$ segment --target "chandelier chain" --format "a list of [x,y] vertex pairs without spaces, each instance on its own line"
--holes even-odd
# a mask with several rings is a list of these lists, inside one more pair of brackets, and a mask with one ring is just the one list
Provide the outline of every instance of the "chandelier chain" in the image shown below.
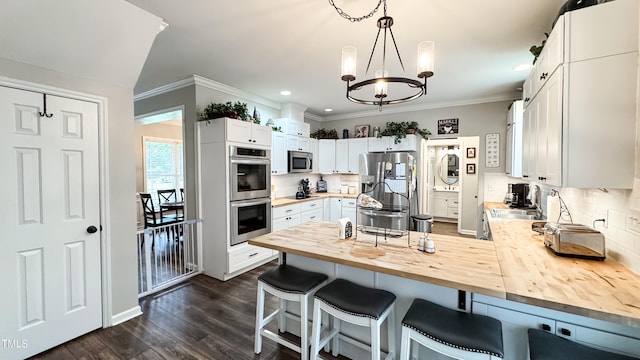
[[386,1],[384,0],[379,0],[378,3],[375,8],[366,15],[358,17],[353,17],[343,11],[342,9],[335,5],[334,0],[328,0],[331,5],[333,6],[340,16],[352,22],[359,22],[365,19],[372,17],[378,10],[381,4],[384,2],[384,11],[386,15]]

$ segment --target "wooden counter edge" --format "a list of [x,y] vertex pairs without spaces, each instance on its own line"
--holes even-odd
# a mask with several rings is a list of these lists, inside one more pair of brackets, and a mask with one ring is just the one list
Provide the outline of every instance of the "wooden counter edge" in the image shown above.
[[602,311],[564,304],[548,300],[541,299],[524,296],[511,293],[507,293],[507,300],[540,307],[595,319],[619,324],[637,328],[640,327],[640,319],[627,316],[610,313]]

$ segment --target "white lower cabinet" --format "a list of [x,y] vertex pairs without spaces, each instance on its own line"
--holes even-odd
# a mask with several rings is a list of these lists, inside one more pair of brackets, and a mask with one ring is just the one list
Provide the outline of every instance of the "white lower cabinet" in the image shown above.
[[273,232],[304,223],[308,221],[314,221],[323,220],[323,200],[319,199],[320,200],[306,201],[284,206],[272,208],[272,232]]
[[323,200],[316,200],[312,201],[303,202],[301,205],[300,219],[300,223],[304,223],[310,221],[318,221],[323,220]]
[[260,261],[268,258],[274,255],[275,251],[270,249],[251,245],[245,243],[243,244],[234,246],[228,253],[228,273],[233,273]]
[[295,204],[272,208],[272,232],[280,230],[296,225],[300,224],[300,203]]
[[[553,319],[554,315],[548,310],[529,306],[528,311],[518,311],[480,302],[473,301],[473,313],[490,316],[501,321],[502,326],[505,360],[528,360],[528,338],[527,331],[530,327],[546,331],[585,345],[610,352],[619,353],[632,356],[640,356],[640,333],[635,337],[629,335],[634,329],[628,328],[620,333],[616,333],[616,328],[622,328],[618,325],[599,322],[595,323],[591,327],[586,324],[578,324],[560,319]],[[544,312],[544,314],[538,314],[537,310]],[[608,325],[611,329],[602,329]],[[591,321],[586,318],[580,318],[586,321]]]
[[433,216],[441,218],[448,218],[457,220],[459,213],[459,201],[457,192],[444,192],[434,191],[433,200],[433,208],[432,210]]
[[[328,211],[325,211],[325,220],[330,221],[336,221],[342,217],[342,198],[331,198],[329,199],[325,199],[326,202],[328,202]],[[324,208],[327,209],[327,207]]]

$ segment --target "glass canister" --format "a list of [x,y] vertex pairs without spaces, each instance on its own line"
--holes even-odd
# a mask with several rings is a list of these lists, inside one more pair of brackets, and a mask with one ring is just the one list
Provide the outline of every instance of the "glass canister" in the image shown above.
[[378,136],[380,132],[380,127],[376,126],[377,127],[373,127],[373,137],[378,137]]
[[348,139],[349,137],[349,130],[347,129],[343,129],[343,139]]

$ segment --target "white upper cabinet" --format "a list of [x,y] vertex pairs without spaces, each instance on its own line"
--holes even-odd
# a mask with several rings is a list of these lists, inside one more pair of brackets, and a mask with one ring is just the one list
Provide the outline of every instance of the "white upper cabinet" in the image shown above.
[[384,136],[380,138],[375,137],[367,138],[368,142],[368,152],[406,151],[418,151],[418,135],[410,135],[412,134],[406,136],[406,138],[401,139],[397,145],[395,142],[395,136]]
[[227,140],[233,142],[243,142],[251,144],[269,146],[271,145],[271,136],[272,130],[269,126],[264,126],[250,122],[246,122],[233,119],[227,119]]
[[326,139],[319,139],[318,142],[318,167],[319,173],[326,174],[337,173],[336,162],[336,140]]
[[569,45],[566,49],[567,62],[574,62],[606,56],[631,52],[638,50],[638,22],[639,10],[638,0],[616,0],[570,12],[570,16],[565,19],[566,23],[565,28],[566,33],[565,38]]
[[349,149],[349,139],[338,139],[335,143],[335,154],[336,158],[335,161],[336,167],[336,171],[340,173],[349,173],[350,168],[349,163],[349,155],[348,157]]
[[262,147],[270,147],[272,139],[272,131],[271,127],[252,123],[230,118],[221,118],[215,119],[207,120],[206,126],[201,127],[200,141],[203,143],[212,142],[220,142],[225,141],[252,145],[256,145]]
[[293,135],[305,137],[309,138],[310,132],[310,124],[302,122],[287,118],[282,118],[273,120],[276,125],[281,127],[283,132],[288,135]]
[[522,177],[522,159],[523,141],[522,137],[523,131],[523,101],[519,100],[512,103],[512,104],[508,112],[507,121],[506,150],[506,155],[505,164],[506,174],[512,177]]
[[346,174],[359,174],[359,156],[362,154],[366,154],[368,146],[367,138],[352,138],[350,139],[341,139],[335,140],[335,164],[336,172]]
[[[562,64],[545,77],[539,91],[529,89],[531,84],[525,83],[524,89],[525,101],[530,96],[525,106],[523,144],[523,178],[555,186],[586,188],[632,188],[634,175],[635,151],[635,133],[638,98],[638,19],[640,6],[638,0],[617,0],[566,13],[556,25],[543,51],[544,58],[535,66],[554,68],[549,58],[562,59]],[[556,48],[559,39],[564,39],[564,56],[558,55],[563,52]],[[527,82],[536,81],[536,76],[528,78]]]
[[293,151],[302,151],[309,152],[310,150],[309,144],[310,124],[286,118],[282,118],[280,119],[274,119],[274,123],[281,128],[286,135],[286,149]]
[[318,139],[313,138],[309,138],[309,152],[311,152],[313,157],[312,160],[312,173],[319,173],[319,146]]
[[286,148],[285,143],[285,139],[286,137],[284,133],[275,131],[272,131],[272,138],[271,161],[271,173],[274,175],[286,174],[288,171],[287,161],[288,161]]

